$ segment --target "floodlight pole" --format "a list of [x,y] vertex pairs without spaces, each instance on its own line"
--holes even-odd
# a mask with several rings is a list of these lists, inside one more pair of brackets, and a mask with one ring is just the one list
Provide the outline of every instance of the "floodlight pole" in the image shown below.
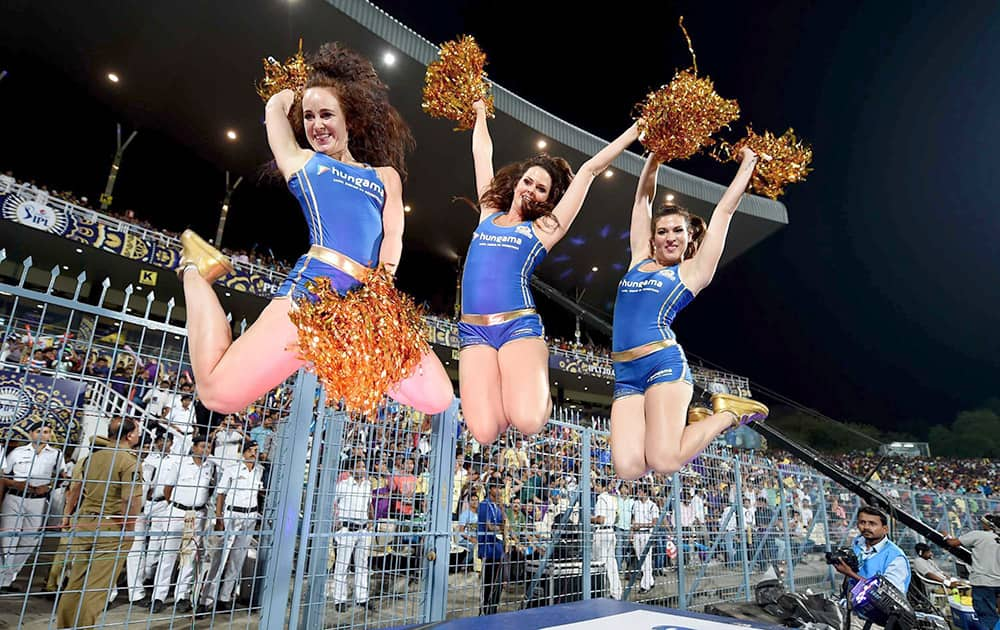
[[231,196],[242,180],[242,176],[238,177],[236,181],[230,187],[230,173],[226,170],[226,194],[221,208],[220,217],[214,242],[215,248],[221,248],[221,242],[224,229],[230,205]]
[[123,144],[121,140],[121,125],[116,123],[116,152],[111,167],[104,192],[100,198],[101,206],[101,210],[105,211],[110,207],[113,198],[112,193],[123,156],[125,150],[138,133],[134,130]]

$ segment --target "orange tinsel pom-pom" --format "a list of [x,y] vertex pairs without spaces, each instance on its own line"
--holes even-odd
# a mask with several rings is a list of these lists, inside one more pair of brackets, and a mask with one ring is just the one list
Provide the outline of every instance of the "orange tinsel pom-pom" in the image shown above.
[[738,118],[740,113],[738,101],[725,99],[715,92],[713,83],[708,77],[698,77],[692,69],[677,72],[669,84],[648,95],[644,101],[636,106],[639,119],[640,142],[662,161],[689,158],[703,147],[715,143],[710,136]]
[[410,297],[396,289],[390,272],[381,268],[372,272],[364,285],[343,295],[332,289],[328,278],[319,278],[307,286],[311,294],[298,298],[289,316],[298,329],[298,352],[326,388],[327,397],[332,403],[343,399],[348,410],[372,415],[384,396],[392,386],[409,376],[429,349],[426,330],[422,315]]
[[312,69],[306,62],[302,50],[302,42],[300,38],[298,52],[293,56],[289,58],[282,64],[270,56],[263,60],[265,77],[256,86],[256,91],[265,103],[275,94],[285,89],[291,89],[300,95]]
[[472,36],[467,35],[440,45],[439,59],[431,63],[426,70],[422,107],[425,112],[433,117],[457,121],[458,125],[455,130],[466,130],[474,127],[476,115],[472,106],[475,101],[481,100],[485,102],[488,116],[493,117],[494,113],[493,97],[484,67],[486,63],[486,56]]
[[760,194],[773,199],[784,193],[784,187],[788,184],[803,181],[811,170],[810,166],[813,156],[812,148],[805,144],[795,136],[793,129],[789,128],[780,136],[776,136],[768,130],[758,136],[748,125],[747,135],[732,146],[723,146],[725,152],[732,161],[739,161],[740,150],[747,146],[763,159],[758,161],[749,187]]

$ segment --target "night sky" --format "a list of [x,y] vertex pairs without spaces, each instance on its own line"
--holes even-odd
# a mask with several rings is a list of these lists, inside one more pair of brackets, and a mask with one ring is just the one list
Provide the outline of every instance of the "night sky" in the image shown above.
[[[1000,134],[1000,13],[995,2],[612,3],[615,11],[581,3],[391,2],[376,4],[436,44],[462,33],[474,34],[488,55],[491,79],[572,124],[609,140],[623,128],[620,112],[690,62],[676,19],[681,14],[693,39],[700,73],[710,75],[722,95],[739,99],[744,120],[779,132],[790,125],[815,147],[814,174],[783,197],[790,224],[721,271],[712,285],[676,319],[677,333],[687,350],[836,418],[921,434],[929,424],[950,424],[956,413],[1000,394],[1000,342],[996,333],[1000,296],[995,249],[1000,233],[995,175]],[[78,83],[55,87],[66,78],[33,55],[6,49],[0,41],[0,68],[12,59],[11,77],[0,82],[0,116],[5,132],[0,144],[0,168],[50,185],[99,192],[114,142],[87,122],[115,117]],[[220,198],[218,167],[194,155],[191,142],[146,129],[130,160],[162,164],[119,184],[119,194],[138,199],[154,184],[180,186],[192,197]],[[727,184],[734,169],[700,157],[673,166]],[[69,146],[42,146],[31,140],[39,125],[64,129]],[[273,248],[290,259],[304,247],[293,239],[278,237]],[[156,218],[175,230],[184,227],[184,218],[164,213]],[[253,236],[236,228],[234,244],[251,245]],[[441,290],[429,286],[410,288],[419,296]],[[188,165],[181,174],[169,167],[180,160]],[[241,194],[271,195],[248,186]]]

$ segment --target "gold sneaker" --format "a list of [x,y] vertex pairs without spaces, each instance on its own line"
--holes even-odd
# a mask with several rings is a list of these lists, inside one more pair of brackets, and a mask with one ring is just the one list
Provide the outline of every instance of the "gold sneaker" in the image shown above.
[[713,411],[703,406],[700,405],[689,407],[687,419],[687,424],[692,424],[701,421],[710,416],[713,415]]
[[711,400],[715,413],[728,412],[734,416],[733,427],[747,424],[753,421],[763,421],[769,415],[769,409],[763,403],[746,398],[720,393],[712,395]]
[[185,269],[189,266],[194,266],[202,277],[211,284],[221,277],[233,272],[234,268],[227,256],[200,237],[189,228],[183,232],[180,238],[183,250],[182,256],[178,268],[178,274],[182,276]]

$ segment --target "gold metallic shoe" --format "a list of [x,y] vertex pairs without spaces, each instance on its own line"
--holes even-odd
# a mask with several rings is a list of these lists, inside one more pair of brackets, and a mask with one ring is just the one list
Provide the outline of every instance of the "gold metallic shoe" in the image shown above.
[[711,400],[715,413],[727,412],[733,414],[733,428],[754,421],[763,421],[769,415],[769,409],[763,403],[746,398],[720,393],[712,395]]
[[211,284],[223,276],[233,272],[234,268],[227,256],[189,229],[184,231],[180,237],[183,249],[182,257],[178,269],[178,274],[182,276],[184,271],[190,266],[195,267],[200,275]]
[[692,424],[701,421],[710,416],[713,415],[713,411],[703,406],[700,405],[689,407],[687,419],[687,424]]

